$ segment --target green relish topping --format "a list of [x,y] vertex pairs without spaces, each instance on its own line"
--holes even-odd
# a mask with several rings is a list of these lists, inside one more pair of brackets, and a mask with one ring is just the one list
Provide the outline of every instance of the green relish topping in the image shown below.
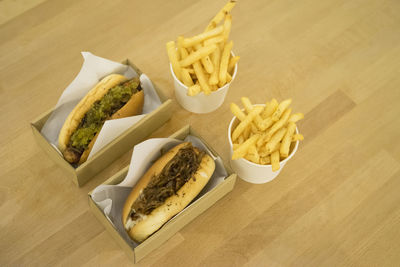
[[104,95],[102,99],[94,103],[87,113],[85,115],[77,129],[71,136],[69,146],[70,146],[81,153],[86,149],[93,138],[100,130],[106,120],[126,104],[134,93],[141,90],[138,78],[134,78],[112,88]]

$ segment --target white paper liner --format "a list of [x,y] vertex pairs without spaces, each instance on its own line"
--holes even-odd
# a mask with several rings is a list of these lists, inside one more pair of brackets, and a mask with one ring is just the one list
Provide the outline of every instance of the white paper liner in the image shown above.
[[[119,233],[132,248],[136,247],[139,244],[130,239],[126,232],[122,223],[122,210],[126,199],[134,186],[147,170],[161,155],[161,151],[165,152],[183,141],[169,138],[157,138],[147,140],[135,146],[134,148],[128,173],[124,180],[119,185],[101,185],[94,189],[91,195],[93,200],[104,213],[106,217]],[[223,165],[221,158],[215,157],[207,147],[197,137],[189,135],[183,140],[191,142],[193,145],[205,151],[215,160],[216,166],[214,173],[207,184],[195,199],[194,201],[200,198],[224,180],[228,175]]]
[[[65,121],[69,114],[78,103],[101,79],[110,74],[114,73],[123,75],[130,79],[138,76],[134,69],[129,66],[116,62],[111,61],[94,55],[88,52],[82,52],[84,62],[79,73],[69,86],[65,89],[57,103],[54,110],[42,128],[41,133],[58,151],[58,135]],[[95,143],[88,157],[89,158],[117,137],[140,120],[145,115],[139,115],[126,118],[107,121],[103,126]],[[162,104],[149,78],[144,73],[140,77],[141,84],[144,94],[144,104],[142,114],[148,114]]]

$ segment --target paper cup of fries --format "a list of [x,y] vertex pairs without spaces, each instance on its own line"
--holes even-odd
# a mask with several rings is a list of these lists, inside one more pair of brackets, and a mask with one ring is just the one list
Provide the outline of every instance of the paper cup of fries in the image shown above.
[[[276,171],[272,171],[272,165],[270,164],[263,165],[254,163],[244,158],[240,158],[235,160],[230,160],[231,166],[235,173],[237,173],[240,178],[248,182],[256,184],[260,184],[269,182],[273,180],[280,172],[285,165],[293,156],[296,152],[298,147],[299,141],[296,141],[291,144],[289,156],[283,160],[279,161],[280,168]],[[229,125],[228,135],[230,147],[230,158],[232,158],[233,151],[232,134],[233,129],[237,126],[239,122],[235,116],[231,121]],[[296,134],[298,131],[296,127]]]
[[182,107],[189,111],[196,113],[209,113],[221,106],[231,83],[235,78],[237,71],[237,63],[240,57],[232,54],[233,41],[229,40],[232,24],[232,16],[230,12],[236,4],[236,0],[230,0],[212,19],[204,30],[204,31],[191,37],[178,36],[177,42],[172,41],[166,42],[166,48],[170,64],[171,73],[174,79],[175,94],[178,101]]
[[236,76],[237,70],[237,63],[235,65],[232,76],[232,80],[228,83],[227,83],[222,87],[216,90],[211,92],[208,96],[201,92],[196,95],[192,96],[188,95],[188,86],[184,85],[175,75],[171,64],[170,63],[170,68],[174,81],[175,95],[180,105],[187,110],[194,113],[208,113],[213,111],[220,107],[223,103],[230,86]]
[[234,103],[231,103],[230,108],[234,116],[230,123],[228,131],[228,138],[230,146],[231,165],[234,171],[245,181],[258,184],[268,182],[274,179],[280,172],[285,165],[293,156],[297,151],[299,140],[303,140],[304,137],[298,133],[296,122],[304,118],[304,113],[292,113],[290,106],[292,100],[288,99],[279,103],[274,99],[264,105],[260,104],[253,105],[248,97],[242,97],[241,100],[244,106],[244,110]]

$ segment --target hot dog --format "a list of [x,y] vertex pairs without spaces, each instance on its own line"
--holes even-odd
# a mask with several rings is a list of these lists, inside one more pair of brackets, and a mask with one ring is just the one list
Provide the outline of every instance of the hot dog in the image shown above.
[[117,74],[111,74],[102,79],[99,83],[86,94],[68,116],[64,123],[59,135],[58,146],[67,161],[72,164],[81,164],[86,161],[96,139],[98,134],[106,120],[126,117],[141,114],[144,101],[144,95],[141,87],[139,78],[135,78],[128,80],[125,76]]
[[215,162],[209,155],[195,147],[189,142],[185,142],[174,147],[156,161],[147,171],[137,183],[132,190],[125,203],[122,213],[122,221],[126,231],[133,240],[140,242],[144,240],[156,231],[171,218],[185,208],[200,192],[210,179],[215,169]]

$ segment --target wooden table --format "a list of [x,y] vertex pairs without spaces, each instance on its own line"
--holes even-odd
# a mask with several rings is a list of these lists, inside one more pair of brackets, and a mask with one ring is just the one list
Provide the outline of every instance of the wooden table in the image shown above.
[[[305,112],[306,118],[297,125],[305,137],[296,155],[286,166],[277,179],[267,184],[253,185],[239,179],[234,190],[139,263],[140,266],[288,266],[339,266],[343,265],[370,266],[392,266],[400,263],[400,2],[395,0],[261,1],[240,1],[233,11],[232,37],[235,53],[241,56],[238,74],[222,107],[210,114],[198,115],[187,112],[175,103],[173,119],[151,136],[164,138],[186,124],[190,124],[228,161],[227,127],[232,116],[229,110],[230,102],[240,103],[240,96],[247,96],[254,102],[262,102],[273,97],[278,99],[293,98],[293,110]],[[1,14],[0,37],[0,103],[1,107],[0,170],[0,266],[108,265],[113,266],[129,265],[130,261],[88,209],[87,193],[130,162],[130,151],[81,188],[75,186],[35,143],[29,125],[31,120],[54,106],[63,90],[75,77],[82,63],[81,50],[117,61],[129,58],[160,86],[169,97],[174,98],[172,77],[169,72],[165,43],[181,34],[188,36],[199,33],[226,1],[114,1],[76,0],[32,1],[25,6],[22,0],[13,1],[1,0],[0,5]]]

